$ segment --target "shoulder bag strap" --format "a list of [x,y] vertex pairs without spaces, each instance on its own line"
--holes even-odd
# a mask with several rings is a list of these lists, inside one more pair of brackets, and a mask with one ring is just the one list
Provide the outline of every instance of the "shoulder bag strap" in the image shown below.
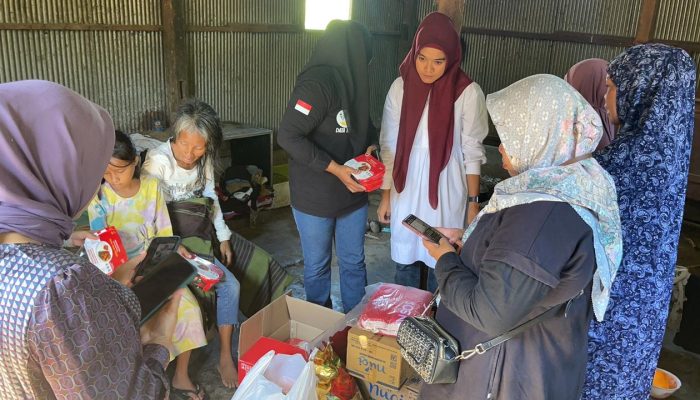
[[554,306],[507,332],[486,342],[477,344],[473,349],[466,350],[464,351],[453,359],[455,361],[468,359],[478,354],[482,354],[491,349],[507,341],[521,333],[532,326],[552,317],[560,310],[562,306],[565,306],[564,315],[566,317],[570,306],[574,300],[581,296],[584,292],[582,289],[578,294],[565,302]]

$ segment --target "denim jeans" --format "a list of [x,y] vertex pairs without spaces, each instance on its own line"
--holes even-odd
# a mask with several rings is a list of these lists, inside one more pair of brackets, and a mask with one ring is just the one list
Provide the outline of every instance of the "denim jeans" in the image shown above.
[[[400,285],[419,288],[420,282],[420,267],[426,265],[422,262],[418,261],[411,264],[404,264],[396,263],[395,283]],[[428,275],[427,290],[434,293],[438,286],[433,268],[426,267],[428,270]]]
[[367,280],[364,250],[364,236],[366,229],[368,206],[366,205],[359,209],[342,216],[334,218],[327,218],[310,215],[294,209],[293,213],[300,236],[304,260],[304,283],[307,301],[321,305],[330,306],[332,245],[335,238],[335,247],[339,268],[341,296],[343,308],[346,313],[359,303],[363,296]]
[[217,309],[217,326],[228,325],[238,325],[238,319],[240,292],[240,284],[232,273],[220,261],[215,259],[215,264],[224,271],[225,280],[216,284],[215,287],[217,299],[216,305]]

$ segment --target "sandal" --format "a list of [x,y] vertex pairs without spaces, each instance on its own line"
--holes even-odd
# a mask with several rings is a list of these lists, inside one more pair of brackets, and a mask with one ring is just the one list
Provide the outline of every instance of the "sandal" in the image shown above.
[[206,392],[199,384],[195,383],[195,390],[179,389],[171,386],[170,395],[170,400],[190,400],[195,396],[199,397],[203,400],[209,400],[208,394]]

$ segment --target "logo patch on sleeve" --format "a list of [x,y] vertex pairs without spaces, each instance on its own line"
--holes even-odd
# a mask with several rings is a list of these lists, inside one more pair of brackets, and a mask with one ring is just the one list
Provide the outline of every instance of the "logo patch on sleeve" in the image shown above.
[[295,108],[294,106],[295,109],[303,114],[308,116],[311,110],[312,110],[312,106],[309,104],[300,99],[296,102]]

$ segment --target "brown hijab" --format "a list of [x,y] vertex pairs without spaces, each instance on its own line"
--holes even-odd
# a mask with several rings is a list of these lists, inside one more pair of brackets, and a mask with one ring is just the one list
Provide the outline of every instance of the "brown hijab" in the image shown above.
[[[428,15],[421,23],[415,35],[411,49],[400,66],[400,74],[403,79],[404,88],[396,153],[395,166],[393,172],[394,185],[399,193],[404,189],[411,151],[415,137],[417,128],[429,97],[428,133],[430,158],[429,181],[429,199],[432,209],[437,208],[439,175],[448,162],[452,150],[454,130],[454,102],[472,81],[460,68],[462,55],[459,37],[450,18],[443,14],[435,12]],[[421,81],[415,66],[416,58],[423,47],[437,48],[446,54],[447,64],[444,75],[432,84],[426,84]]]
[[599,150],[610,144],[615,135],[616,128],[609,118],[605,106],[606,80],[608,63],[606,60],[594,58],[581,61],[570,68],[564,78],[566,82],[572,86],[583,96],[599,115],[603,123],[604,133],[596,149]]
[[0,233],[16,232],[43,243],[59,246],[71,233],[73,228],[72,217],[85,207],[95,194],[112,153],[115,138],[112,120],[105,110],[67,88],[55,83],[44,81],[20,81],[0,85],[0,204]]

